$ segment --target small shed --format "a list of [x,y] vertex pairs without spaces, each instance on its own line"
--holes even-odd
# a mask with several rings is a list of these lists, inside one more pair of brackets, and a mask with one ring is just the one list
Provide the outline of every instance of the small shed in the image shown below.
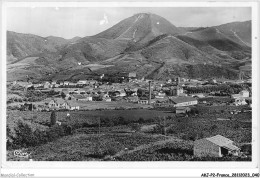
[[194,156],[201,157],[206,156],[217,157],[221,157],[229,155],[234,155],[238,156],[240,152],[240,148],[239,148],[233,144],[233,141],[227,138],[220,135],[217,135],[212,137],[200,139],[195,141],[194,144]]

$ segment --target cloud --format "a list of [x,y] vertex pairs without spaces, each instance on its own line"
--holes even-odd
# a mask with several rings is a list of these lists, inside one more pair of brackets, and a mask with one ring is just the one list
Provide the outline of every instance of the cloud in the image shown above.
[[99,24],[102,25],[110,23],[108,21],[108,20],[107,16],[104,12],[104,19],[101,20]]

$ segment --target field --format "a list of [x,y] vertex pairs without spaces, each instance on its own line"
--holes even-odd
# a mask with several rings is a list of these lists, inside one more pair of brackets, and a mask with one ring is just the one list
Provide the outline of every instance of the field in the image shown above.
[[[69,113],[72,121],[73,120],[79,121],[81,120],[88,121],[92,122],[91,121],[95,120],[100,117],[101,118],[114,118],[123,117],[127,120],[138,120],[139,118],[143,118],[144,120],[161,116],[171,116],[173,113],[169,111],[160,111],[144,109],[133,109],[131,110],[116,110],[84,111],[76,111],[60,112],[56,112],[58,121],[65,121],[67,113]],[[15,118],[19,118],[23,119],[28,120],[32,119],[32,122],[34,122],[49,121],[50,119],[51,112],[43,112],[23,111],[8,111],[7,114],[8,116],[7,123],[11,121]]]
[[[56,134],[57,139],[52,139],[42,144],[38,144],[32,147],[23,147],[22,150],[32,153],[32,158],[36,160],[75,161],[98,160],[137,161],[141,160],[144,161],[173,161],[194,160],[192,149],[193,141],[197,139],[214,136],[219,134],[233,140],[237,146],[243,146],[251,143],[252,125],[252,117],[251,112],[242,112],[232,115],[230,111],[248,109],[248,106],[231,106],[227,105],[221,106],[208,106],[204,104],[200,104],[196,107],[198,114],[185,116],[176,114],[172,111],[168,110],[141,109],[121,110],[104,110],[56,112],[57,120],[72,127],[72,133],[68,135],[60,134],[62,128],[55,128],[49,127],[51,112],[13,111],[7,111],[7,124],[11,131],[15,137],[14,129],[18,121],[21,120],[27,124],[34,130],[38,129],[43,133],[47,132]],[[9,149],[8,156],[8,160],[18,160],[14,158]],[[66,113],[70,114],[69,121]],[[211,160],[209,157],[204,159]]]
[[[67,136],[57,140],[57,141],[45,144],[37,147],[25,149],[24,151],[31,153],[31,157],[37,161],[53,161],[51,160],[60,161],[84,161],[99,160],[103,159],[108,158],[113,155],[122,150],[131,149],[140,145],[147,144],[161,140],[163,140],[166,138],[163,136],[151,136],[144,134],[136,133],[131,134],[106,134],[96,135],[76,134],[71,136]],[[16,159],[10,155],[9,160]]]

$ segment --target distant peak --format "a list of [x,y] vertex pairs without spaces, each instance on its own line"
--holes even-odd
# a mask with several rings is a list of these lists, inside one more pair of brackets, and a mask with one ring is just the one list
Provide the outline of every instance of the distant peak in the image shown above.
[[136,17],[140,17],[149,16],[149,17],[153,14],[149,12],[144,12],[142,13],[138,13],[132,16]]

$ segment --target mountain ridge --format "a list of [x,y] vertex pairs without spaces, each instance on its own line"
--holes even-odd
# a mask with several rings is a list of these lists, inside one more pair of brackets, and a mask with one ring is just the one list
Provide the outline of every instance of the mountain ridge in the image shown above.
[[[197,66],[203,65],[221,72],[228,77],[234,77],[239,73],[237,63],[240,60],[250,60],[251,56],[251,25],[251,21],[229,23],[211,27],[201,28],[180,28],[175,26],[165,19],[155,14],[147,13],[140,13],[134,15],[119,22],[110,28],[98,34],[81,38],[73,38],[69,40],[59,37],[49,36],[44,38],[36,35],[23,34],[19,35],[7,32],[7,58],[11,59],[13,65],[24,64],[26,60],[31,61],[28,65],[30,66],[31,72],[36,71],[42,75],[41,79],[54,77],[59,79],[59,71],[67,71],[66,77],[71,78],[75,74],[86,71],[87,75],[91,75],[92,68],[92,63],[101,67],[94,67],[95,73],[116,73],[124,70],[129,72],[134,71],[140,77],[144,76],[154,78],[165,78],[167,75],[171,77],[183,75],[190,76],[188,70]],[[52,66],[53,70],[46,70],[41,64],[46,64]],[[29,56],[33,56],[38,57],[35,63],[32,59],[27,60]],[[212,77],[219,75],[212,73]],[[27,70],[22,67],[22,71]]]

